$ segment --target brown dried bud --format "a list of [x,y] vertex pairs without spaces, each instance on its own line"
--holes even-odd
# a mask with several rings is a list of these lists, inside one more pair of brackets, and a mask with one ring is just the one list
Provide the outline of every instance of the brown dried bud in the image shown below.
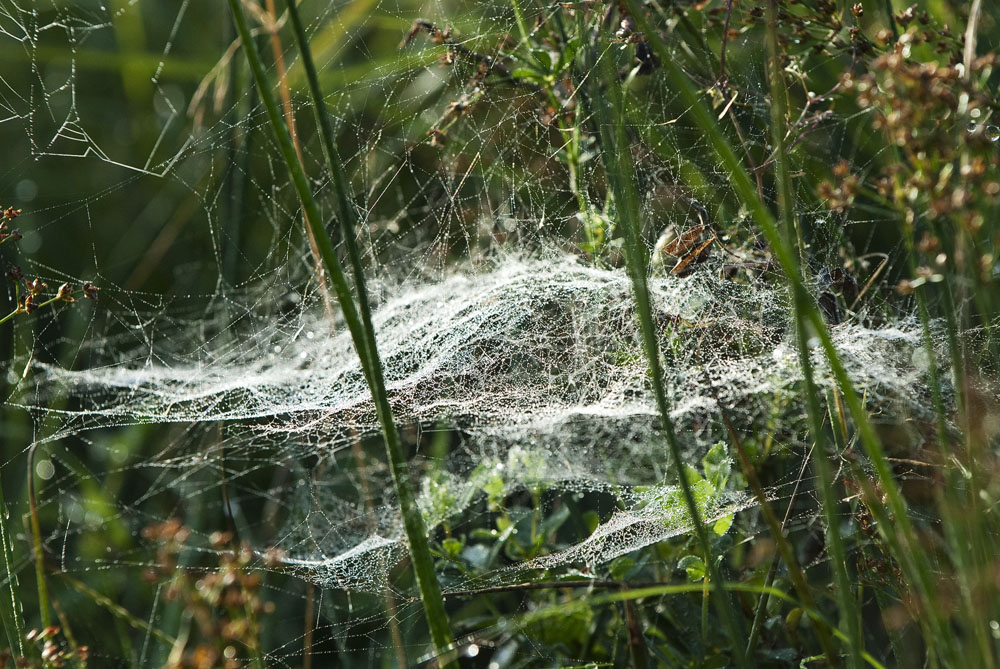
[[17,266],[12,264],[8,264],[6,271],[6,275],[7,279],[15,283],[20,281],[24,277],[22,270]]
[[3,210],[2,218],[5,220],[12,220],[22,213],[22,209],[14,209],[13,207],[9,207]]
[[929,254],[936,253],[941,247],[940,240],[935,236],[925,232],[917,246],[918,250],[924,253]]
[[917,5],[913,5],[896,15],[896,19],[899,24],[905,28],[916,16]]
[[36,296],[42,293],[42,292],[47,286],[45,283],[41,282],[39,278],[36,278],[32,281],[25,280],[25,284],[26,288],[30,293],[31,295]]
[[72,296],[73,288],[69,283],[63,283],[58,290],[56,298],[59,300],[70,303],[75,302],[75,298]]
[[629,37],[635,30],[635,20],[627,16],[621,20],[619,30],[617,30],[615,34],[617,38],[622,39]]
[[88,281],[84,283],[82,289],[85,298],[89,300],[97,301],[98,297],[98,290],[100,289],[90,282]]
[[864,11],[863,7],[861,3],[855,3],[851,8],[851,13],[855,18],[859,18],[863,15]]
[[37,309],[37,305],[34,300],[34,296],[30,294],[24,297],[23,305],[20,310],[27,314],[31,314]]
[[208,539],[213,547],[218,549],[224,547],[232,541],[232,534],[228,532],[217,532],[212,533]]
[[53,664],[56,666],[61,666],[60,657],[60,650],[57,645],[50,641],[46,641],[41,654],[42,660],[49,664]]

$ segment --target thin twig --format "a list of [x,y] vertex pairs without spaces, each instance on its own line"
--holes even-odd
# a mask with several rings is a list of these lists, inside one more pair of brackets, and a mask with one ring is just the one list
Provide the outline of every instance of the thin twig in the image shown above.
[[971,80],[976,51],[977,33],[978,26],[981,15],[981,0],[973,0],[970,8],[968,20],[965,32],[965,40],[963,58],[965,72],[964,77],[967,82]]
[[726,61],[728,37],[730,22],[732,12],[733,0],[727,0],[726,7],[726,15],[723,29],[721,46],[720,51],[720,68],[718,80],[719,86],[724,90],[726,86]]

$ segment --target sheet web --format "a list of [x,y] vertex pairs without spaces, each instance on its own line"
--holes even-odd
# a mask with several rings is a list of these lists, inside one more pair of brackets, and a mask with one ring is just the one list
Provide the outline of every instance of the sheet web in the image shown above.
[[[246,88],[228,89],[229,58],[243,58],[221,39],[210,58],[223,57],[196,87],[170,80],[176,60],[205,52],[194,36],[199,20],[227,21],[220,9],[184,2],[166,11],[149,3],[23,3],[3,0],[0,18],[5,47],[23,50],[25,72],[4,74],[3,119],[21,130],[36,161],[75,160],[81,169],[113,167],[119,180],[87,197],[67,197],[37,234],[54,236],[83,210],[117,206],[139,182],[182,187],[195,203],[206,255],[196,258],[182,297],[138,289],[133,276],[118,279],[96,241],[92,266],[79,271],[101,275],[101,307],[68,361],[34,351],[9,366],[21,373],[7,403],[35,417],[37,463],[46,463],[40,493],[49,549],[67,574],[157,567],[138,544],[97,556],[85,545],[99,530],[132,532],[182,514],[195,530],[187,551],[212,554],[210,519],[225,519],[254,547],[257,567],[310,581],[327,593],[314,629],[334,647],[383,651],[391,621],[415,625],[422,613],[401,570],[407,554],[368,390],[347,333],[316,280],[297,205],[256,97]],[[571,47],[558,43],[558,31],[572,31],[573,12],[560,4],[524,7],[525,41],[509,5],[306,3],[311,33],[364,227],[358,232],[375,297],[375,325],[391,399],[419,480],[419,503],[436,539],[464,537],[442,579],[446,593],[519,582],[529,573],[597,575],[615,560],[689,531],[649,386],[631,298],[603,185],[598,150],[577,85],[597,72],[566,69],[548,92],[529,78],[518,80],[518,57],[552,65]],[[753,447],[795,461],[768,494],[786,501],[799,479],[806,416],[797,398],[800,379],[785,287],[677,97],[641,56],[641,45],[622,24],[620,41],[596,55],[615,59],[636,103],[629,124],[650,249],[663,229],[689,230],[710,219],[721,239],[685,273],[653,262],[651,288],[674,420],[699,482],[704,515],[724,533],[729,516],[754,505],[731,466],[724,412]],[[926,361],[915,319],[872,290],[865,300],[830,311],[834,340],[870,407],[891,424],[929,414]],[[129,19],[167,18],[148,36],[163,46],[143,99],[157,111],[152,141],[116,155],[104,116],[87,114],[79,71],[91,49],[127,42]],[[751,16],[739,13],[749,26],[728,48],[758,55],[730,67],[727,87],[715,89],[720,111],[740,115],[743,140],[753,155],[767,149],[766,90]],[[817,293],[852,234],[813,197],[799,214],[813,240]],[[304,98],[296,54],[284,44],[303,156],[325,211],[336,211]],[[136,477],[139,490],[95,511],[87,491],[114,477]],[[846,138],[851,123],[820,103],[797,127]],[[267,656],[273,664],[295,664],[301,636]],[[230,195],[234,178],[247,193],[236,208]],[[254,231],[265,230],[264,252],[253,253]],[[405,39],[411,37],[387,59],[380,45]],[[818,379],[829,389],[825,360],[817,354]],[[757,532],[747,513],[741,529],[743,539]],[[68,50],[63,62],[49,56],[53,43]],[[282,556],[264,566],[264,553],[273,546]],[[152,607],[135,615],[156,622],[160,613]],[[58,276],[40,264],[33,268],[51,281]],[[386,615],[385,591],[398,598]],[[63,315],[43,321],[58,330]],[[665,25],[681,31],[677,13]],[[857,269],[862,282],[875,267]]]

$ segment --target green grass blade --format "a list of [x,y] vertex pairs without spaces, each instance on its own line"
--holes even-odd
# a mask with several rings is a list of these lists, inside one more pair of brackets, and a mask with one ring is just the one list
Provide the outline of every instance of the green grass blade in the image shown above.
[[[861,480],[883,536],[903,567],[909,582],[919,594],[944,643],[948,643],[949,636],[936,614],[942,610],[937,606],[928,558],[918,542],[903,498],[881,444],[852,381],[839,357],[826,324],[812,298],[803,301],[801,315],[819,340],[835,379],[841,390],[858,434],[875,471],[893,516],[878,502],[879,497],[868,479]],[[716,121],[709,107],[686,74],[674,62],[666,45],[635,0],[622,0],[654,50],[671,85],[686,104],[690,114],[709,141],[720,165],[729,177],[731,184],[761,230],[793,291],[808,295],[797,266],[793,250],[781,235],[774,217],[759,197],[752,181]]]
[[3,569],[6,576],[6,587],[4,592],[0,592],[0,621],[3,625],[9,647],[21,657],[24,653],[22,642],[24,634],[23,623],[19,614],[18,585],[17,576],[13,566],[12,545],[8,527],[8,511],[1,481],[0,482],[0,556],[3,562]]
[[295,0],[289,0],[287,5],[297,47],[300,52],[314,112],[322,141],[322,147],[329,174],[335,190],[338,213],[337,217],[353,275],[365,337],[364,344],[367,370],[373,365],[370,351],[374,349],[374,330],[364,273],[356,238],[358,219],[349,190],[347,177],[334,140],[334,135],[325,106],[321,88],[312,55],[312,51]]
[[[746,636],[729,596],[723,588],[724,582],[696,503],[671,417],[660,365],[658,341],[652,313],[646,275],[647,262],[645,246],[642,240],[638,195],[627,163],[628,143],[625,131],[623,99],[607,52],[599,63],[601,77],[591,77],[591,99],[599,126],[603,158],[608,180],[615,199],[618,221],[625,233],[624,251],[648,366],[648,373],[667,440],[670,455],[687,509],[691,517],[697,540],[705,555],[705,562],[709,570],[715,605],[730,638],[736,664],[742,667],[750,666],[745,656]],[[598,90],[602,84],[605,90]]]
[[45,573],[44,558],[44,548],[42,540],[35,487],[34,456],[37,445],[37,441],[28,449],[27,470],[27,484],[29,496],[30,518],[33,557],[35,562],[35,573],[39,600],[38,604],[43,628],[52,626],[52,616]]
[[[803,310],[810,297],[797,287],[793,291],[794,316],[799,359],[804,381],[803,392],[814,444],[814,462],[819,481],[823,511],[826,523],[826,539],[829,546],[836,593],[841,620],[840,625],[850,642],[849,667],[859,669],[862,663],[861,654],[863,650],[857,610],[852,601],[852,591],[846,569],[845,553],[837,515],[838,499],[835,494],[828,461],[828,447],[819,400],[819,391],[815,384],[811,359],[808,330],[805,325]],[[778,205],[786,242],[790,245],[798,245],[800,254],[805,253],[800,231],[795,221],[795,199],[789,173],[789,162],[785,143],[786,123],[786,91],[781,62],[777,30],[777,8],[775,0],[767,2],[767,44],[771,98],[771,128],[778,188]],[[831,664],[837,664],[837,659],[821,635],[821,641]]]
[[354,303],[349,286],[330,238],[321,222],[321,217],[303,168],[296,155],[292,141],[270,89],[268,81],[238,0],[229,0],[229,5],[273,132],[315,238],[319,252],[334,288],[353,342],[366,374],[382,430],[417,582],[434,645],[440,655],[439,666],[454,666],[454,654],[451,634],[434,568],[422,516],[417,506],[407,462],[387,397],[381,364],[375,345],[374,332],[366,332]]

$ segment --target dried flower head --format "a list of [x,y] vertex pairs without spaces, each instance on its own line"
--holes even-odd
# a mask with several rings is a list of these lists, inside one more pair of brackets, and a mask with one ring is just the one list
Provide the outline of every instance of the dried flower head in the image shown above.
[[97,301],[99,288],[89,281],[85,281],[82,287],[83,293],[85,298],[89,300]]
[[23,238],[23,236],[18,229],[9,230],[8,228],[7,219],[0,219],[0,244],[10,241],[17,241]]
[[69,283],[63,283],[59,288],[56,297],[57,300],[70,303],[75,302],[75,298],[72,296],[73,288]]
[[38,278],[36,278],[32,281],[25,280],[25,284],[26,288],[31,295],[36,296],[42,293],[47,286],[47,285]]

